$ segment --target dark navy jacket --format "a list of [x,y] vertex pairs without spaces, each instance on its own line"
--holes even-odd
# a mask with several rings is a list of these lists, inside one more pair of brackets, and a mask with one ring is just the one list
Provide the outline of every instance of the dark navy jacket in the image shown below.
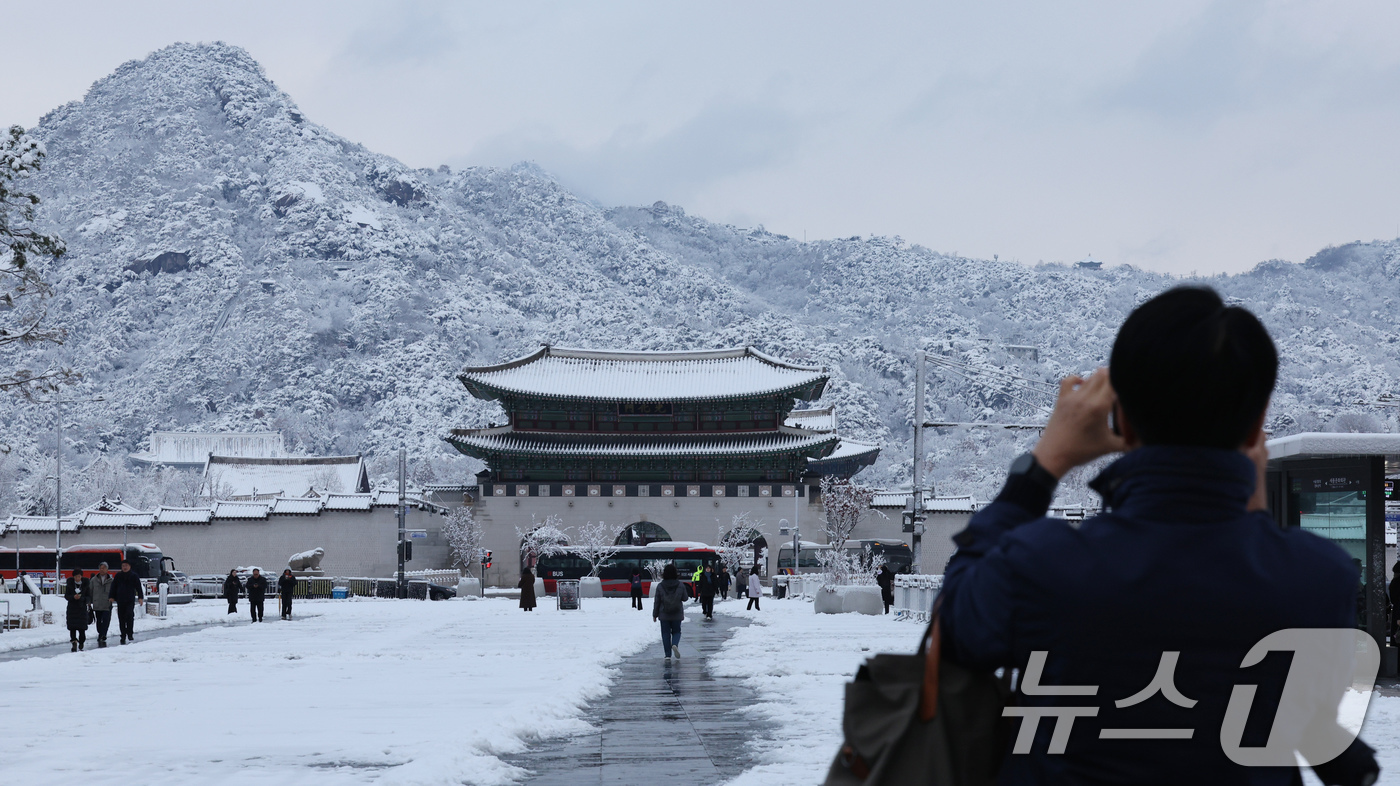
[[[1305,531],[1279,529],[1267,513],[1245,511],[1256,480],[1253,462],[1237,451],[1161,446],[1135,449],[1111,465],[1091,485],[1104,496],[1107,512],[1077,525],[1045,516],[1050,495],[1029,481],[1017,477],[953,539],[959,548],[946,569],[941,611],[944,651],[965,665],[1026,668],[1031,651],[1048,651],[1042,685],[1098,685],[1096,696],[1017,696],[1024,705],[1099,706],[1098,716],[1076,719],[1064,754],[1047,753],[1054,718],[1042,719],[1031,754],[1008,754],[1001,773],[1002,784],[1289,784],[1299,777],[1296,769],[1245,769],[1227,759],[1220,743],[1221,724],[1233,684],[1259,684],[1255,708],[1280,694],[1291,657],[1285,652],[1272,654],[1249,671],[1238,668],[1246,652],[1265,635],[1289,627],[1352,627],[1359,576],[1341,547]],[[1113,702],[1133,696],[1151,683],[1164,651],[1180,651],[1174,682],[1181,694],[1200,703],[1187,710],[1159,695],[1120,710]],[[1190,740],[1098,739],[1101,728],[1193,728]],[[1244,745],[1264,745],[1273,714],[1255,712],[1245,730]]]

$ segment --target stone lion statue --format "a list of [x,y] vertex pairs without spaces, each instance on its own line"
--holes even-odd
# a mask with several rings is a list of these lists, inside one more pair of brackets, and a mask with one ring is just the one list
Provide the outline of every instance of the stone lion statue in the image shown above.
[[294,571],[320,571],[320,564],[325,554],[325,550],[320,547],[292,555],[288,561],[288,567]]

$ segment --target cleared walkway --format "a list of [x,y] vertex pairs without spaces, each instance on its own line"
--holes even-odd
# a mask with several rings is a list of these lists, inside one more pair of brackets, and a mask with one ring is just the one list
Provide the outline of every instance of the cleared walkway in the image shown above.
[[[84,650],[76,653],[71,652],[71,645],[67,640],[60,644],[42,645],[0,652],[0,662],[16,661],[31,658],[43,658],[70,655],[75,658],[100,651],[97,645],[95,626],[90,626]],[[169,628],[139,632],[136,642],[125,646],[135,646],[144,641],[184,634],[211,627],[223,627],[230,623],[218,622],[176,626]],[[114,618],[109,634],[107,650],[120,648],[117,622]]]
[[713,677],[706,668],[706,659],[717,651],[735,628],[748,625],[747,621],[717,615],[715,622],[703,622],[698,614],[691,614],[683,626],[680,660],[664,661],[659,637],[646,651],[623,660],[608,696],[591,706],[586,717],[595,727],[593,734],[545,742],[510,762],[533,773],[524,781],[533,786],[565,786],[602,784],[624,786],[662,782],[668,786],[712,785],[735,776],[752,764],[745,743],[766,733],[767,726],[736,710],[754,702],[754,694],[737,679]]

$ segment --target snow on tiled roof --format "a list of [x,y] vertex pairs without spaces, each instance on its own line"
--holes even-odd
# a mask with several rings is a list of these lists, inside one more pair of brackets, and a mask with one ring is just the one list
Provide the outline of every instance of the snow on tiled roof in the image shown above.
[[671,352],[617,352],[557,348],[546,345],[532,354],[502,364],[464,369],[459,378],[474,396],[491,400],[506,394],[616,401],[668,401],[718,399],[768,395],[788,391],[803,399],[818,399],[828,378],[826,369],[786,363],[749,347],[707,351]]
[[212,518],[231,519],[266,519],[272,506],[270,502],[219,501],[214,504]]
[[[8,530],[22,533],[45,532],[55,532],[55,521],[53,517],[30,516],[10,516]],[[77,519],[63,518],[61,527],[63,532],[78,532],[79,524]]]
[[213,515],[213,511],[210,507],[194,508],[168,507],[162,506],[155,514],[156,521],[163,524],[184,523],[209,523]]
[[879,452],[880,446],[873,444],[842,438],[830,455],[826,456],[821,460],[826,461],[848,458]]
[[633,435],[555,435],[514,431],[510,426],[487,429],[454,430],[448,441],[486,453],[525,453],[538,455],[603,456],[699,456],[798,452],[820,454],[834,446],[838,438],[834,435],[784,428],[777,431],[714,435],[704,434],[679,438],[667,435],[652,439],[640,438]]
[[[935,496],[929,491],[925,493],[923,504],[926,512],[937,513],[971,513],[976,511],[980,506],[972,496]],[[908,490],[876,491],[871,506],[877,508],[907,508],[912,493]]]
[[150,450],[131,454],[131,459],[143,464],[203,464],[210,455],[246,457],[280,457],[285,453],[282,435],[278,432],[223,433],[179,432],[167,432],[157,431],[150,436]]
[[154,521],[155,514],[151,512],[94,512],[86,513],[82,521],[82,528],[150,528]]
[[332,493],[324,496],[324,509],[329,510],[369,510],[373,503],[373,495],[369,493],[356,493],[352,494]]
[[835,431],[837,427],[837,421],[834,405],[829,407],[790,411],[785,421],[785,425],[817,431]]
[[298,498],[280,497],[273,500],[271,512],[275,514],[298,514],[303,515],[320,513],[322,501],[319,497],[306,497]]
[[361,456],[274,458],[250,458],[217,456],[208,456],[205,472],[206,489],[212,486],[214,493],[225,498],[257,498],[306,495],[309,491],[354,493],[368,490],[367,473]]

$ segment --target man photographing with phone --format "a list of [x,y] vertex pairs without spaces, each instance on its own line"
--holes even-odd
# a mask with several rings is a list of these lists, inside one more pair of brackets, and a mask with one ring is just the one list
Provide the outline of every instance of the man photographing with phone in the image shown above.
[[[1358,575],[1341,548],[1306,531],[1280,529],[1266,512],[1264,418],[1277,376],[1277,351],[1261,323],[1246,309],[1226,305],[1212,289],[1180,287],[1139,305],[1124,323],[1113,345],[1109,368],[1063,381],[1055,408],[1035,449],[1014,461],[1003,491],[953,539],[959,548],[947,567],[939,609],[944,655],[970,667],[1020,669],[1015,724],[1035,730],[1009,749],[998,776],[1001,784],[1302,784],[1297,766],[1249,767],[1234,761],[1223,746],[1232,692],[1240,684],[1256,685],[1252,710],[1239,738],[1241,746],[1265,746],[1289,671],[1288,653],[1275,653],[1244,669],[1245,655],[1265,637],[1284,629],[1352,628]],[[1105,512],[1078,525],[1045,516],[1060,478],[1074,468],[1119,451],[1122,455],[1089,484],[1103,497]],[[1341,757],[1314,769],[1326,784],[1372,784],[1378,772],[1369,748],[1356,739]],[[1340,689],[1312,697],[1309,723],[1333,729]],[[1055,713],[1073,715],[1063,727]]]

